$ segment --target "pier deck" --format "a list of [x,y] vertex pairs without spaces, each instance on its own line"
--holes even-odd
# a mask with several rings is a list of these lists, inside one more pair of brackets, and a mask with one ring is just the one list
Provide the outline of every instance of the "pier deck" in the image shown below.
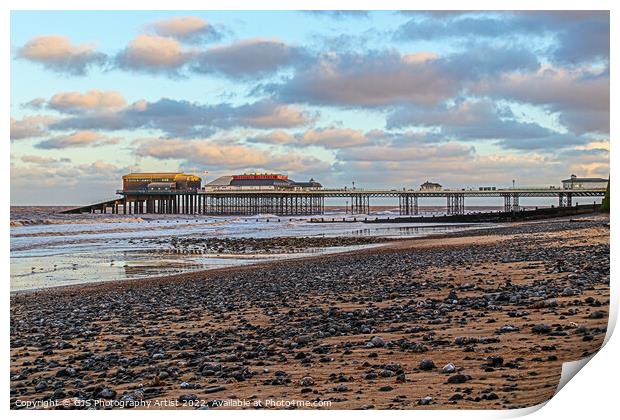
[[446,198],[446,215],[457,215],[466,213],[465,198],[488,197],[497,198],[503,201],[504,212],[520,211],[520,199],[527,197],[548,197],[556,200],[558,207],[572,207],[574,198],[585,197],[603,197],[606,189],[531,189],[464,190],[449,190],[427,191],[400,189],[319,189],[315,190],[239,189],[183,191],[117,191],[118,198],[90,205],[65,210],[63,213],[93,213],[97,212],[119,214],[192,214],[215,215],[244,215],[271,214],[284,216],[305,215],[324,215],[326,198],[346,198],[349,202],[349,211],[353,214],[369,214],[371,198],[397,198],[399,202],[399,214],[406,216],[419,214],[420,200],[426,198]]

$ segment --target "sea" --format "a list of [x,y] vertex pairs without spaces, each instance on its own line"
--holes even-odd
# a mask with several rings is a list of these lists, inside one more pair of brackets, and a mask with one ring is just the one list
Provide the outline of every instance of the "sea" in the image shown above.
[[[481,227],[477,224],[432,223],[369,224],[361,222],[365,218],[385,218],[398,216],[398,209],[386,206],[376,208],[367,215],[351,215],[337,207],[326,209],[325,220],[346,218],[347,222],[325,223],[311,223],[312,216],[283,216],[269,215],[216,217],[200,215],[125,215],[99,214],[59,214],[61,207],[11,207],[10,220],[10,289],[14,292],[86,283],[151,277],[193,271],[242,265],[273,260],[339,252],[375,246],[379,244],[304,249],[300,252],[209,253],[179,251],[169,245],[172,238],[240,238],[372,236],[390,238],[422,237]],[[421,214],[442,214],[442,208],[421,208]],[[495,207],[479,207],[475,211],[496,211]],[[354,216],[358,222],[351,222]]]

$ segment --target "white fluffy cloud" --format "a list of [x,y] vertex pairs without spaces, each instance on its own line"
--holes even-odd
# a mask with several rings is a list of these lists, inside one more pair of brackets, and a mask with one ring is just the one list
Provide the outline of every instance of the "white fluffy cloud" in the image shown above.
[[122,108],[127,105],[126,101],[120,92],[113,91],[102,91],[94,89],[84,93],[78,92],[63,92],[53,95],[47,103],[50,108],[64,112],[102,111],[116,110]]
[[318,170],[324,169],[329,165],[325,162],[310,156],[289,151],[285,152],[276,152],[249,146],[222,141],[148,138],[136,140],[135,145],[136,155],[142,157],[150,157],[158,159],[176,159],[184,161],[187,165],[198,164],[208,169],[253,170],[269,170],[285,172],[304,172],[314,168]]
[[54,35],[39,36],[30,40],[17,51],[17,57],[41,64],[45,67],[58,72],[76,75],[84,75],[89,67],[95,65],[101,65],[105,63],[107,59],[106,55],[96,51],[94,45],[90,44],[73,44],[68,37]]
[[118,65],[122,68],[136,71],[174,73],[184,66],[193,55],[193,52],[184,48],[178,41],[172,38],[154,35],[142,34],[133,39],[123,51],[119,53],[116,59]]
[[254,136],[246,139],[251,143],[273,144],[303,146],[320,146],[329,149],[337,149],[355,147],[369,144],[371,140],[366,135],[363,131],[354,129],[335,127],[325,127],[309,129],[303,132],[292,134],[281,130],[277,130],[267,133]]
[[197,42],[215,40],[220,39],[222,35],[214,27],[204,20],[194,16],[178,16],[152,23],[149,28],[159,35],[165,37],[170,37],[185,42]]

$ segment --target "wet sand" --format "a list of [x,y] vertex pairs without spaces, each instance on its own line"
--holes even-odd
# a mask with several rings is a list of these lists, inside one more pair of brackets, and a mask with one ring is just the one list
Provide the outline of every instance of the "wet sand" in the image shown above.
[[17,408],[23,401],[64,400],[69,407],[86,400],[126,401],[174,401],[183,408],[213,408],[230,400],[309,401],[324,408],[519,408],[538,404],[552,397],[560,376],[562,362],[580,359],[598,350],[606,333],[609,299],[609,229],[605,218],[591,217],[573,222],[565,220],[515,224],[507,227],[450,234],[439,237],[406,240],[363,251],[177,275],[170,277],[102,283],[15,294],[11,298],[11,408]]

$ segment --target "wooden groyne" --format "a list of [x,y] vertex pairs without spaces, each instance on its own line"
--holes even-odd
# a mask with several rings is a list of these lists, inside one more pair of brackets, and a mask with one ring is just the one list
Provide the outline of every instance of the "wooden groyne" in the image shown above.
[[511,222],[573,216],[585,214],[591,214],[600,211],[600,204],[591,204],[569,207],[561,207],[541,208],[530,210],[523,210],[512,212],[489,212],[473,213],[453,215],[443,215],[423,216],[373,217],[365,216],[359,217],[331,218],[323,217],[310,219],[310,223],[353,223],[357,222],[370,223],[496,223]]

